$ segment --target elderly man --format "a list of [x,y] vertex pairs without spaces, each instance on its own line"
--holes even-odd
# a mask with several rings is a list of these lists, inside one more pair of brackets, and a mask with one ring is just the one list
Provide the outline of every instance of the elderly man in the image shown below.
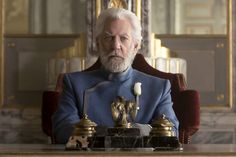
[[99,126],[103,126],[110,127],[114,126],[114,122],[111,111],[111,104],[118,96],[122,97],[126,100],[135,100],[136,96],[134,92],[134,84],[138,82],[142,84],[141,86],[142,92],[139,98],[139,109],[135,118],[132,123],[134,127],[138,127],[142,130],[150,130],[149,125],[155,117],[160,117],[163,113],[174,125],[174,130],[178,137],[178,121],[172,108],[172,104],[170,92],[170,85],[169,81],[148,75],[136,70],[131,67],[134,58],[140,47],[141,39],[142,39],[140,22],[134,14],[128,10],[111,8],[102,12],[97,21],[96,30],[96,42],[98,53],[102,66],[100,69],[88,72],[77,72],[64,75],[64,85],[58,109],[54,115],[52,121],[54,134],[58,143],[66,143],[72,132],[74,124],[79,122],[83,115],[83,110],[87,113],[88,117]]

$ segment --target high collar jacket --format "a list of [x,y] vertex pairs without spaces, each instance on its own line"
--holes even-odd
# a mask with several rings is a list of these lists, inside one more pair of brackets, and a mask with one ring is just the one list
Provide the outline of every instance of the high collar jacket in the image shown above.
[[135,123],[150,124],[154,118],[160,117],[164,114],[174,125],[174,129],[177,135],[178,133],[178,126],[179,124],[172,107],[172,102],[170,92],[170,82],[167,80],[152,76],[146,74],[131,68],[122,73],[110,73],[102,69],[86,72],[78,72],[65,74],[63,82],[63,91],[60,98],[58,109],[52,118],[53,126],[53,131],[56,137],[56,141],[60,143],[66,143],[74,128],[72,127],[82,118],[83,112],[87,113],[89,119],[93,121],[98,125],[111,127],[114,126],[111,110],[111,105],[118,95],[125,98],[123,99],[134,101],[135,99],[134,88],[134,84],[141,81],[141,88],[142,92],[139,98],[139,108],[140,108],[134,121]]

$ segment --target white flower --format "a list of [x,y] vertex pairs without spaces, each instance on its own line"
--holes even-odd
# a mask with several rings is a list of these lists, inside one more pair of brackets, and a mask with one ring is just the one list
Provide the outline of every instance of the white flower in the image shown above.
[[142,83],[140,82],[136,82],[134,86],[134,93],[136,96],[140,96],[141,94],[141,87]]

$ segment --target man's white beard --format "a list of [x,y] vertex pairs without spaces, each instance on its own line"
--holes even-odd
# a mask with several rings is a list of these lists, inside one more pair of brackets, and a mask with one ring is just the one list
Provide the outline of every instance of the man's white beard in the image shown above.
[[127,57],[123,58],[123,55],[122,57],[115,51],[112,52],[107,54],[103,52],[100,52],[100,59],[102,64],[105,69],[111,72],[112,72],[116,73],[125,71],[129,67],[131,66],[135,56],[135,53],[129,52]]

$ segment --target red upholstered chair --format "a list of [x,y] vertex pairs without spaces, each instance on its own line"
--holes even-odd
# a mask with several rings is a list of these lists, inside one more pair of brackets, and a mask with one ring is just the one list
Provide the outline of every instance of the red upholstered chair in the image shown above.
[[[199,93],[195,90],[187,90],[186,85],[183,74],[175,74],[162,72],[152,67],[147,63],[142,55],[138,54],[135,58],[132,66],[136,69],[145,73],[162,78],[169,79],[171,83],[171,94],[173,103],[173,107],[177,117],[180,123],[179,130],[179,138],[180,142],[185,144],[190,143],[190,137],[199,129],[200,121],[200,114]],[[53,137],[52,130],[51,116],[55,111],[57,107],[59,97],[62,90],[62,86],[63,74],[58,77],[57,85],[55,91],[46,91],[43,93],[42,116],[42,128],[45,134],[51,137],[52,143],[56,142]],[[94,65],[84,71],[88,71],[96,69],[100,67],[99,59]]]

